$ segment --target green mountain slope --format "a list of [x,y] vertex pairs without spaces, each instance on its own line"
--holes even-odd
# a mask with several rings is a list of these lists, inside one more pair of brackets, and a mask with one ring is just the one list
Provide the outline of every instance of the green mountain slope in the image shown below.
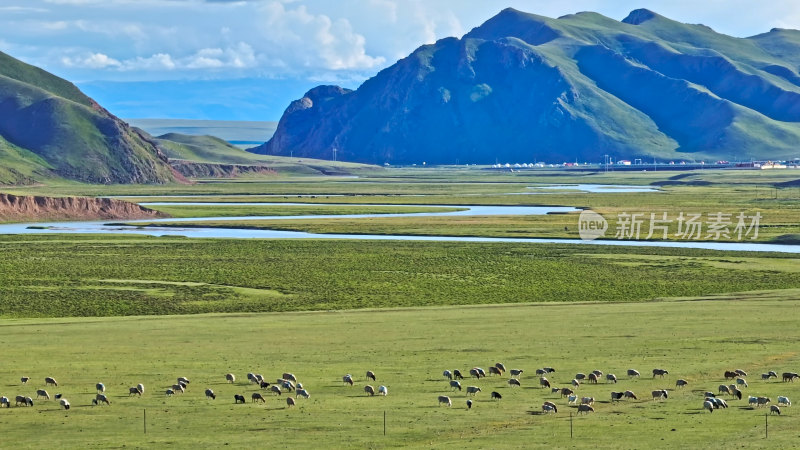
[[459,39],[448,38],[420,48],[367,81],[354,92],[328,85],[315,88],[287,108],[272,139],[250,151],[270,155],[295,155],[330,158],[335,148],[339,159],[373,163],[485,163],[542,159],[551,161],[602,160],[604,154],[626,159],[780,159],[800,156],[800,32],[782,29],[745,39],[722,35],[703,25],[682,24],[647,10],[636,10],[620,22],[595,13],[582,13],[551,19],[508,8]]
[[80,92],[73,84],[0,52],[0,137],[14,148],[15,152],[0,150],[0,165],[7,168],[15,168],[13,153],[20,156],[20,148],[36,155],[41,159],[23,157],[31,165],[28,175],[37,180],[44,176],[56,176],[81,181],[97,183],[160,183],[174,181],[174,175],[166,160],[148,135],[127,125]]

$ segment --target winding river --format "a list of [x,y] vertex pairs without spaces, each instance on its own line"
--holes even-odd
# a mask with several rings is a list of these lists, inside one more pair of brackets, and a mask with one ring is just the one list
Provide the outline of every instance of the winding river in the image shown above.
[[[147,227],[110,225],[105,221],[85,221],[81,222],[24,223],[0,225],[0,234],[119,234],[161,236],[182,236],[192,238],[319,239],[393,240],[412,241],[485,242],[518,243],[528,244],[547,243],[585,245],[589,244],[598,245],[687,248],[735,251],[775,252],[800,254],[800,246],[761,243],[653,241],[597,240],[529,238],[504,238],[448,236],[377,235],[363,234],[322,234],[292,231],[247,229],[243,228],[164,227],[152,226]],[[552,213],[563,213],[580,211],[571,207],[447,205],[425,205],[438,208],[463,208],[463,210],[447,212],[333,215],[255,216],[233,217],[206,217],[153,219],[138,221],[126,221],[130,224],[143,223],[164,223],[216,221],[269,220],[312,220],[337,218],[352,219],[387,217],[475,216],[510,215],[542,215]],[[348,206],[339,204],[292,203],[210,203],[188,202],[150,202],[141,204],[145,206],[183,205],[188,206],[215,206],[219,205],[240,206],[256,205],[261,206],[279,205],[284,206]],[[418,208],[421,205],[369,205],[359,204],[349,206],[402,206]]]

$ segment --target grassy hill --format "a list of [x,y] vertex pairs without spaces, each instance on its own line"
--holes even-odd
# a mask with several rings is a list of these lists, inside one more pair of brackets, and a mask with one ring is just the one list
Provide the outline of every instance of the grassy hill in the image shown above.
[[81,92],[72,84],[40,69],[0,53],[0,125],[0,183],[26,183],[56,177],[95,183],[162,183],[176,180],[173,172],[149,135],[128,126]]
[[336,147],[340,159],[377,163],[493,163],[499,161],[602,161],[604,153],[616,158],[711,160],[790,159],[800,154],[800,60],[800,31],[778,30],[745,39],[720,34],[705,26],[679,23],[647,10],[635,10],[622,22],[589,12],[552,19],[508,8],[459,39],[447,38],[420,48],[351,91],[333,86],[316,87],[287,108],[272,139],[252,151],[273,155],[328,156]]

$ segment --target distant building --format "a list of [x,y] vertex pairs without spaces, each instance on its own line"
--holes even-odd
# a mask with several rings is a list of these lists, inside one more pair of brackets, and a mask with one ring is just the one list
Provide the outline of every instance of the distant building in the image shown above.
[[617,163],[618,165],[622,165],[629,166],[633,163],[629,160],[618,160]]

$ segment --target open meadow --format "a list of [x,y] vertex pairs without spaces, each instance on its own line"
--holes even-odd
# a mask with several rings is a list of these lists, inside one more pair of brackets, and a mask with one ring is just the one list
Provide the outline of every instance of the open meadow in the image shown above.
[[[794,406],[781,406],[781,416],[748,404],[747,396],[800,398],[800,382],[781,382],[782,372],[799,372],[800,270],[796,254],[562,244],[283,239],[196,239],[164,236],[35,234],[0,236],[0,341],[4,350],[0,374],[0,394],[9,398],[12,407],[0,410],[6,441],[22,447],[193,447],[378,448],[401,447],[452,448],[692,448],[730,441],[742,448],[793,448],[800,438]],[[17,188],[15,193],[51,195],[121,195],[132,201],[227,202],[231,204],[152,206],[178,218],[254,216],[248,220],[210,225],[346,233],[576,238],[577,213],[522,216],[391,217],[385,214],[458,210],[460,205],[569,206],[601,212],[613,229],[618,212],[759,212],[764,216],[759,241],[793,242],[800,233],[800,194],[791,173],[700,171],[688,173],[499,173],[479,170],[376,169],[357,178],[267,177],[185,185],[113,186],[66,184]],[[541,386],[535,370],[547,366],[557,369],[546,376],[553,387],[567,387],[576,374],[599,370],[617,375],[618,382],[583,383],[576,390],[578,397],[594,397],[594,413],[582,414],[567,399]],[[247,382],[247,372],[262,374],[272,384],[286,371],[294,374],[311,395],[288,408],[285,389],[280,397]],[[743,400],[722,394],[730,408],[703,411],[703,394],[725,384],[725,370],[747,371]],[[539,194],[531,187],[565,183],[608,184],[657,187],[659,191],[635,193],[583,193],[567,187]],[[508,384],[509,374],[469,380],[468,369],[498,364],[523,371],[518,388]],[[466,375],[461,385],[482,388],[474,397],[452,390],[441,372],[457,368]],[[253,217],[377,213],[383,217],[273,220]],[[387,386],[389,395],[370,397],[364,393],[367,369],[377,372],[373,387]],[[71,401],[69,411],[35,394],[42,387]],[[104,382],[110,405],[92,405],[97,382]],[[186,393],[164,395],[180,376],[191,379]],[[639,398],[612,403],[610,393],[628,390]],[[14,406],[17,395],[33,397],[34,407]],[[653,401],[650,391],[666,388],[668,399]],[[543,401],[556,403],[558,413],[542,414]],[[140,382],[146,387],[142,396],[128,394]],[[440,395],[451,396],[452,407],[437,404]],[[651,376],[655,367],[670,371],[664,378]],[[59,386],[43,386],[47,375],[57,379]],[[265,396],[265,403],[250,402],[256,391]],[[768,370],[778,372],[778,379],[760,379]],[[354,387],[341,382],[347,373],[354,375]],[[245,395],[246,404],[234,404],[234,394]],[[627,377],[627,369],[639,369],[642,377]],[[225,382],[225,373],[236,374],[236,383]],[[213,389],[217,399],[206,398],[204,390]]]
[[[765,408],[748,407],[747,395],[800,399],[800,384],[760,379],[761,372],[799,371],[798,290],[763,297],[614,304],[542,304],[296,313],[107,318],[4,320],[0,326],[4,351],[0,377],[0,393],[12,399],[12,408],[0,410],[5,440],[19,447],[251,447],[341,447],[512,448],[692,448],[719,441],[734,442],[738,448],[793,448],[798,439],[796,406],[782,407],[782,414],[770,416],[765,439]],[[597,370],[618,375],[618,383],[583,384],[575,390],[579,396],[594,397],[594,413],[580,414],[565,399],[540,386],[534,369],[546,366],[557,369],[547,376],[554,387],[567,387],[576,373]],[[508,375],[462,380],[463,386],[480,386],[471,410],[466,409],[466,393],[451,390],[442,370],[487,368],[497,362],[523,371],[520,388],[507,385]],[[730,407],[710,413],[702,409],[703,393],[733,381],[724,379],[722,372],[736,368],[749,373],[743,401],[723,394]],[[246,372],[260,373],[270,383],[290,371],[312,396],[297,398],[295,407],[287,408],[288,391],[277,397],[247,382]],[[51,396],[60,392],[73,406],[65,412],[55,400],[35,399],[35,389],[44,387],[44,376],[53,376],[60,385],[46,388]],[[389,396],[365,396],[365,371],[374,370],[378,379],[371,386],[387,385]],[[91,406],[96,382],[104,382],[110,405]],[[191,381],[185,393],[168,397],[163,394],[182,375]],[[610,391],[632,390],[639,399],[610,403]],[[15,395],[34,396],[35,407],[13,407]],[[141,382],[146,387],[143,396],[129,396],[128,388]],[[650,390],[668,389],[667,400],[652,401]],[[558,413],[541,414],[542,401],[555,402]],[[438,395],[450,395],[452,407],[437,405]],[[650,375],[654,367],[670,371],[663,379]],[[262,392],[266,403],[251,403],[253,392]],[[625,376],[627,368],[641,371],[639,379]],[[354,386],[344,385],[342,375],[353,374]],[[246,396],[246,404],[234,404],[234,393]],[[225,382],[227,372],[237,375],[234,385]],[[675,388],[676,379],[688,380],[687,388]],[[216,393],[215,401],[204,396],[208,387]],[[490,400],[492,390],[502,394],[502,400]],[[20,385],[20,376],[32,376],[27,385]]]

